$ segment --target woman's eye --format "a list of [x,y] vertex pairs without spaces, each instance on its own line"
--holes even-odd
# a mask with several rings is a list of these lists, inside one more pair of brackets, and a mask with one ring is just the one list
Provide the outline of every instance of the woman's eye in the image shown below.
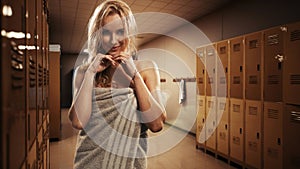
[[117,35],[119,36],[123,36],[124,34],[124,29],[121,29],[117,31]]
[[110,36],[110,32],[107,30],[103,30],[102,33],[103,36]]

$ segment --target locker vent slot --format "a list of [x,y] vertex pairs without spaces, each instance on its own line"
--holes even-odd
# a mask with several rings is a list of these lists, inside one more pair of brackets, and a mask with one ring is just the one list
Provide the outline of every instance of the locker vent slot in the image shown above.
[[224,46],[220,47],[219,51],[220,49],[220,54],[226,54],[226,46]]
[[268,77],[267,83],[268,81],[268,83],[266,84],[271,85],[279,84],[280,79],[279,81],[280,77],[279,75],[271,75],[269,76]]
[[226,77],[220,77],[220,84],[226,84]]
[[213,84],[213,78],[208,78],[208,82],[209,84]]
[[233,76],[233,84],[240,84],[240,76]]
[[219,134],[219,138],[222,140],[226,140],[226,132],[220,132]]
[[213,110],[213,101],[208,101],[208,108],[212,108]]
[[233,104],[233,112],[241,113],[240,112],[240,105],[236,104]]
[[258,143],[253,141],[249,141],[248,144],[249,150],[256,152],[257,152],[258,148]]
[[267,156],[268,156],[274,159],[278,159],[279,161],[278,157],[279,153],[279,150],[271,147],[268,147],[267,150]]
[[255,115],[256,117],[258,110],[258,108],[257,107],[249,106],[249,115]]
[[241,50],[240,47],[241,49],[240,45],[241,47],[240,43],[236,43],[238,44],[233,44],[233,51],[236,52],[240,51]]
[[295,30],[291,32],[290,37],[290,41],[295,41],[300,40],[300,30]]
[[226,103],[221,102],[220,104],[219,102],[219,110],[223,110],[221,111],[225,110]]
[[203,107],[203,100],[199,100],[199,106],[202,107]]
[[202,51],[201,50],[198,54],[199,57],[202,58],[204,57],[204,52]]
[[290,84],[297,85],[299,85],[300,83],[300,74],[293,74],[291,75],[290,76]]
[[240,145],[240,137],[234,136],[233,137],[233,143],[237,145]]
[[290,118],[291,122],[296,123],[300,123],[300,112],[292,111],[290,113]]
[[249,82],[247,83],[252,84],[258,84],[258,77],[256,76],[249,76]]
[[275,34],[273,35],[269,35],[267,38],[267,43],[269,46],[278,44],[279,42],[279,34]]
[[198,82],[199,84],[203,84],[203,77],[199,77],[201,78],[198,78]]
[[207,56],[213,56],[214,54],[214,49],[211,49],[207,50]]
[[268,117],[268,118],[273,119],[278,119],[279,117],[279,111],[275,109],[268,109],[267,113]]
[[249,49],[254,49],[259,47],[259,45],[258,40],[252,40],[250,41],[249,42]]

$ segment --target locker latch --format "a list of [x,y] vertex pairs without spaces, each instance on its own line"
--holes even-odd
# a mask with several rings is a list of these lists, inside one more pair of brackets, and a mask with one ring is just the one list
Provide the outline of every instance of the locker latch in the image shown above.
[[279,62],[283,62],[284,58],[283,55],[277,54],[275,57],[275,59],[279,61]]

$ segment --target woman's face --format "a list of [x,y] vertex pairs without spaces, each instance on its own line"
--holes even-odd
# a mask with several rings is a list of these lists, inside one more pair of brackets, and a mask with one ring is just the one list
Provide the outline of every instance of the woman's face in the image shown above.
[[126,42],[125,31],[123,23],[121,18],[118,14],[114,14],[106,17],[103,21],[104,21],[104,25],[102,28],[102,38],[103,36],[102,43],[102,47],[105,51],[108,54],[114,56],[118,56],[120,53],[121,52],[125,50]]

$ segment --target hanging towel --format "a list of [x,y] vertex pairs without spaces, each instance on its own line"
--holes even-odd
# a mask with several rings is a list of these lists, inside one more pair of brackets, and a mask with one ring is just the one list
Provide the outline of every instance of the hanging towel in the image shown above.
[[132,89],[128,88],[117,89],[101,88],[95,88],[94,90],[93,107],[90,119],[86,127],[79,132],[77,143],[77,148],[76,148],[74,169],[142,169],[146,168],[146,153],[142,144],[145,140],[141,140],[140,136],[141,132],[141,128],[137,111],[137,103]]
[[186,86],[184,78],[183,80],[182,78],[180,82],[179,95],[179,104],[183,104],[185,102],[186,98]]

